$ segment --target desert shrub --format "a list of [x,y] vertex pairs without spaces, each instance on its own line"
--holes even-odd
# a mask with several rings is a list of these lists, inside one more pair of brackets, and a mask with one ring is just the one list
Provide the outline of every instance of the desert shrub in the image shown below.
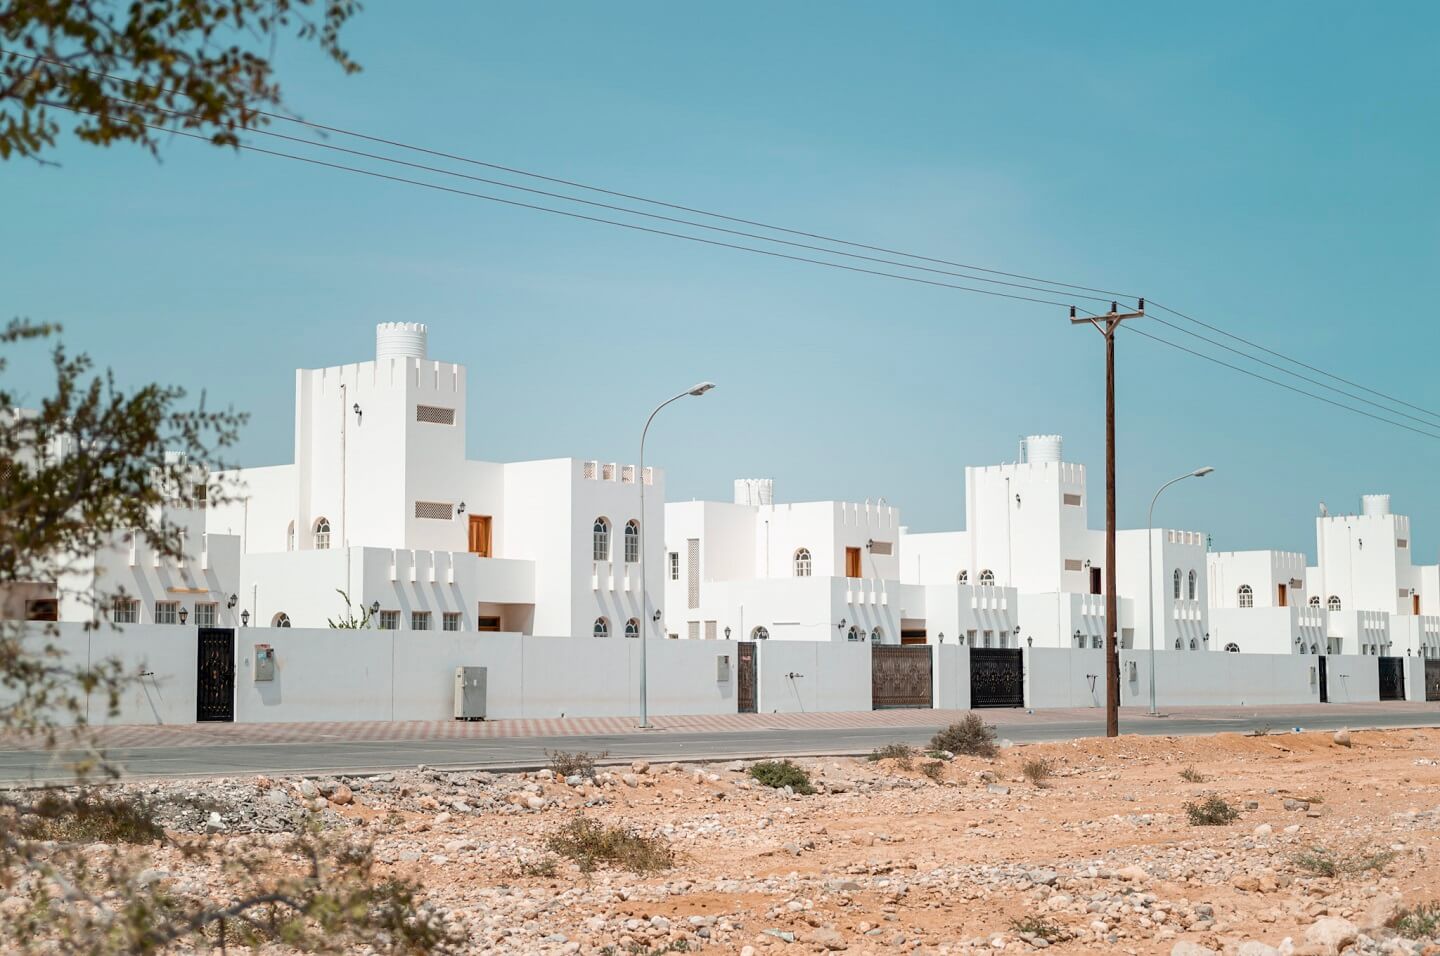
[[1432,939],[1440,934],[1440,902],[1422,902],[1414,906],[1403,909],[1390,920],[1388,925],[1400,936],[1409,939]]
[[1185,767],[1179,774],[1182,780],[1191,783],[1203,783],[1207,778],[1193,767]]
[[549,850],[578,864],[582,872],[590,873],[601,866],[609,866],[640,874],[647,874],[668,869],[674,865],[675,855],[668,842],[660,837],[643,835],[627,827],[608,826],[583,816],[576,816],[548,838],[546,844]]
[[1312,795],[1308,796],[1296,796],[1293,799],[1312,805],[1319,805],[1324,803],[1324,798],[1319,795]]
[[886,759],[892,759],[903,769],[910,770],[913,765],[913,759],[916,754],[916,749],[907,744],[896,742],[877,748],[870,753],[866,759],[871,762],[875,762]]
[[20,820],[19,830],[27,839],[50,840],[68,843],[147,844],[165,838],[164,829],[155,821],[152,809],[143,800],[119,796],[95,796],[83,792],[72,798],[48,794],[29,808],[29,813]]
[[558,872],[556,857],[549,855],[533,859],[521,861],[518,867],[518,871],[521,876],[550,878],[556,876]]
[[547,751],[546,755],[549,760],[549,768],[561,779],[573,776],[579,776],[594,780],[596,773],[596,763],[608,757],[608,751],[595,754],[585,752]]
[[1022,918],[1015,918],[1010,921],[1010,930],[1017,935],[1032,936],[1044,940],[1049,943],[1057,942],[1068,938],[1068,934],[1062,926],[1037,915],[1028,915]]
[[780,761],[762,761],[750,766],[749,775],[762,785],[773,788],[791,787],[794,792],[807,795],[815,793],[807,772],[789,760]]
[[1220,796],[1212,794],[1201,801],[1187,802],[1184,807],[1191,825],[1198,826],[1219,826],[1231,823],[1240,818],[1239,810]]
[[1351,852],[1339,852],[1327,847],[1314,846],[1294,856],[1294,862],[1297,868],[1317,876],[1335,878],[1382,870],[1394,859],[1395,853],[1389,850],[1377,851],[1362,850]]
[[932,739],[931,747],[936,750],[946,751],[953,754],[987,757],[993,757],[997,754],[995,726],[984,722],[977,714],[969,713],[963,719],[938,732]]
[[920,765],[920,771],[928,778],[933,781],[938,783],[943,780],[945,771],[945,762],[941,760],[931,760]]
[[1029,783],[1038,788],[1048,786],[1048,780],[1053,774],[1054,768],[1049,760],[1039,757],[1025,759],[1022,765],[1022,774]]

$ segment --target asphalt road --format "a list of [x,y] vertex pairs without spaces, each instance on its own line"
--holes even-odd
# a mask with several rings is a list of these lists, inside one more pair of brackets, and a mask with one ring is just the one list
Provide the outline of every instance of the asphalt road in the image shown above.
[[[687,761],[782,756],[859,754],[893,741],[925,745],[933,729],[921,727],[861,727],[834,729],[763,729],[717,732],[634,731],[629,733],[585,736],[383,741],[336,741],[115,748],[108,753],[130,778],[226,775],[360,773],[409,768],[421,764],[442,768],[525,769],[546,765],[546,748],[607,753],[615,760]],[[1269,708],[1261,715],[1141,717],[1122,718],[1121,733],[1153,735],[1196,735],[1269,729],[1278,733],[1299,726],[1307,730],[1351,729],[1405,726],[1440,726],[1440,711],[1390,711],[1375,709],[1332,714],[1294,713]],[[1034,742],[1103,735],[1103,718],[1037,722],[1020,712],[996,711],[986,715],[997,727],[999,737],[1017,742]],[[69,782],[73,753],[0,750],[0,785]]]

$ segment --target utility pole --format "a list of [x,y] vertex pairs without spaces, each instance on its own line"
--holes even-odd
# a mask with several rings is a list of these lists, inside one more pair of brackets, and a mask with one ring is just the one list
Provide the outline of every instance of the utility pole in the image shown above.
[[1070,309],[1071,324],[1090,323],[1105,337],[1106,357],[1106,551],[1104,568],[1106,617],[1105,636],[1106,688],[1106,737],[1117,737],[1119,732],[1118,716],[1120,692],[1118,646],[1118,602],[1116,590],[1116,486],[1115,463],[1115,363],[1114,335],[1124,320],[1144,317],[1144,299],[1140,298],[1136,312],[1120,313],[1117,302],[1112,302],[1109,314],[1092,317],[1077,317],[1075,306]]

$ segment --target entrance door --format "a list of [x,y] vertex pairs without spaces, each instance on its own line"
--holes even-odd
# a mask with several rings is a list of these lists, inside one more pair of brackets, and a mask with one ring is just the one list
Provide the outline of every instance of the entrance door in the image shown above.
[[234,630],[227,628],[198,628],[197,721],[234,721],[235,662],[234,645]]
[[1399,657],[1380,657],[1378,661],[1379,667],[1379,695],[1381,701],[1401,701],[1405,700],[1404,683],[1404,659]]
[[487,515],[475,515],[471,514],[469,520],[468,551],[480,557],[487,558],[492,557],[492,517]]
[[1421,599],[1419,593],[1412,595],[1412,614],[1418,617],[1421,613]]
[[927,630],[923,628],[901,629],[901,645],[924,645],[928,643]]
[[1018,649],[978,648],[970,650],[971,708],[994,707],[1023,707],[1024,701],[1023,652]]
[[872,709],[929,708],[933,706],[932,649],[929,645],[889,645],[871,644],[872,668]]
[[1425,700],[1430,701],[1440,701],[1440,659],[1426,658],[1424,662],[1425,666]]
[[1099,595],[1103,593],[1102,582],[1102,569],[1092,567],[1090,570],[1090,593],[1093,595]]
[[1287,585],[1283,583],[1277,585],[1277,606],[1283,608],[1288,606],[1288,602]]
[[1319,656],[1318,662],[1319,696],[1320,702],[1328,702],[1327,661],[1326,656]]
[[861,549],[857,547],[847,547],[845,555],[846,578],[859,578],[863,577],[862,571],[861,554]]
[[738,642],[738,669],[737,680],[738,686],[737,707],[738,713],[757,713],[757,695],[756,642]]

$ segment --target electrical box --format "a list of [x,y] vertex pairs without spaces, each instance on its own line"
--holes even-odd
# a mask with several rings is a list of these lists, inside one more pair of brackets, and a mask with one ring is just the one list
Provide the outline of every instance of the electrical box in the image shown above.
[[1129,683],[1138,683],[1138,670],[1136,661],[1128,661],[1126,664],[1127,678]]
[[730,679],[730,655],[717,655],[717,682],[728,682]]
[[485,720],[486,713],[487,667],[458,666],[455,670],[454,681],[454,719],[459,720]]
[[275,653],[273,647],[267,644],[255,644],[254,649],[254,682],[274,681]]

